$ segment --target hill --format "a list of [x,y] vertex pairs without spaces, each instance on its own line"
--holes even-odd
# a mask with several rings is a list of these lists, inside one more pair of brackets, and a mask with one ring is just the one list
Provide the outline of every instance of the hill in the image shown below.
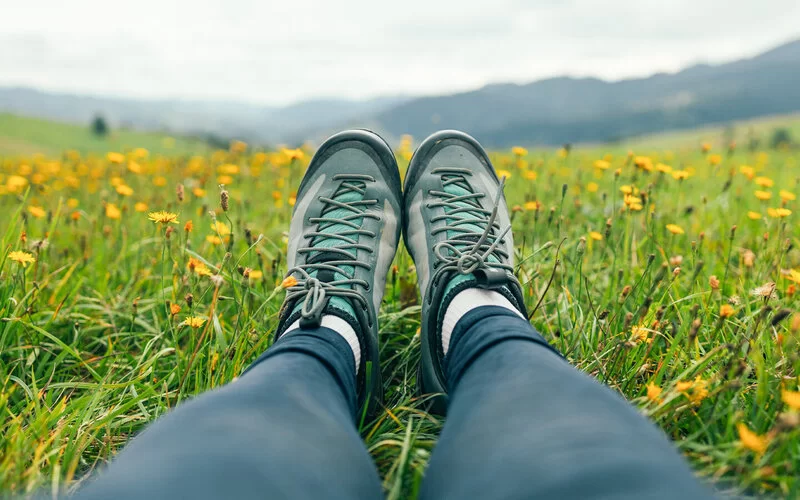
[[697,65],[675,74],[660,74],[645,78],[612,82],[591,78],[554,78],[523,85],[491,85],[475,91],[446,96],[421,98],[405,103],[379,114],[375,120],[379,127],[391,134],[409,133],[422,137],[442,128],[455,128],[469,131],[491,146],[498,147],[516,144],[554,144],[582,142],[602,142],[667,130],[685,128],[800,110],[800,39],[754,57],[716,66]]
[[118,151],[135,147],[143,147],[153,153],[185,154],[202,153],[209,149],[208,145],[200,140],[181,137],[174,138],[161,133],[124,130],[114,130],[104,139],[91,134],[88,126],[81,126],[42,119],[21,117],[9,114],[0,113],[0,156],[9,156],[39,154],[55,156],[68,149],[73,149],[85,153],[104,153],[110,151]]

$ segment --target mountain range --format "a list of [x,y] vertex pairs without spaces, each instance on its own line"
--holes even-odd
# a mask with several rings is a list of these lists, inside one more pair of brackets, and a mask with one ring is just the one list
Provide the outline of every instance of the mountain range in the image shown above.
[[696,65],[672,74],[658,74],[645,78],[608,81],[595,78],[557,77],[526,84],[492,84],[473,91],[441,96],[391,96],[365,100],[317,99],[282,107],[256,106],[242,103],[164,100],[151,101],[55,94],[24,88],[0,88],[0,110],[17,114],[88,124],[95,114],[103,115],[114,126],[167,130],[173,133],[216,136],[225,139],[234,137],[262,143],[289,142],[318,139],[339,128],[357,126],[370,127],[395,140],[406,132],[420,138],[441,128],[455,128],[467,131],[489,146],[502,147],[515,144],[542,145],[583,142],[606,142],[643,134],[768,115],[800,111],[800,39],[753,57],[716,65]]

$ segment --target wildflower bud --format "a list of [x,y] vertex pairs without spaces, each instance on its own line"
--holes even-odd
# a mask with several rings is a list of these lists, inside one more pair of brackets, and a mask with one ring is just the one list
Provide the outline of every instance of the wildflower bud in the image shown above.
[[227,212],[229,208],[229,195],[228,191],[223,189],[220,194],[220,201],[223,211]]
[[171,235],[174,231],[174,229],[172,226],[168,226],[165,231],[165,237],[168,241],[169,240]]
[[183,184],[178,184],[176,187],[176,194],[178,202],[181,203],[184,201],[185,193]]
[[718,290],[720,286],[720,282],[718,278],[714,275],[713,275],[709,277],[709,286],[710,286],[712,290]]
[[190,293],[188,293],[185,297],[185,302],[186,302],[188,307],[191,308],[193,304],[193,295]]
[[689,333],[689,339],[690,343],[695,341],[702,323],[701,324],[701,319],[697,318],[692,322],[691,327]]
[[735,233],[737,229],[737,225],[733,225],[730,232],[730,238],[733,239],[735,235]]
[[576,248],[576,252],[579,256],[584,254],[585,253],[586,245],[586,239],[585,237],[581,237],[578,244]]
[[681,268],[679,267],[675,267],[672,273],[674,277],[680,276],[679,275],[681,271]]
[[784,308],[775,313],[771,320],[771,324],[773,327],[778,325],[782,321],[785,319],[791,314],[791,310]]
[[252,233],[250,229],[249,228],[245,228],[244,233],[245,231],[245,240],[248,246],[252,246],[253,242],[252,241]]
[[625,331],[629,330],[633,319],[633,313],[629,312],[625,315],[624,325],[624,329]]
[[564,198],[566,194],[568,189],[568,185],[566,183],[562,185],[561,195],[562,199]]
[[792,317],[792,319],[790,325],[790,330],[795,333],[799,332],[800,330],[800,313],[795,313]]

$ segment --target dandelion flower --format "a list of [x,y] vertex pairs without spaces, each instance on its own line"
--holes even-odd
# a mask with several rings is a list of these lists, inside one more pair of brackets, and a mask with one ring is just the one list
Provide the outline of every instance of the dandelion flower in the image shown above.
[[105,214],[107,218],[117,220],[121,219],[121,211],[117,205],[111,203],[107,203],[105,209]]
[[141,202],[137,202],[134,206],[135,211],[138,212],[143,212],[147,211],[148,207],[147,203]]
[[176,315],[177,314],[181,311],[181,309],[180,305],[173,303],[170,306],[170,312],[172,316]]
[[38,218],[42,218],[46,216],[47,212],[42,207],[34,206],[30,206],[29,208],[28,206],[28,211],[33,217]]
[[774,181],[767,177],[761,176],[755,178],[754,181],[757,185],[763,187],[768,188],[773,187],[774,183]]
[[528,151],[525,147],[516,146],[511,148],[511,150],[514,155],[521,157],[526,156],[528,155]]
[[789,191],[785,190],[780,190],[779,194],[782,200],[787,201],[792,201],[796,200],[796,195],[793,193]]
[[675,234],[685,234],[685,233],[684,229],[679,226],[675,224],[668,224],[667,223],[666,228],[670,233]]
[[115,187],[117,188],[116,189],[117,193],[123,196],[131,196],[134,192],[132,188],[124,184],[120,184]]
[[8,258],[13,261],[19,263],[24,268],[30,263],[34,263],[36,260],[33,254],[23,251],[13,251],[8,254]]
[[596,231],[591,231],[589,234],[589,236],[592,240],[599,241],[603,239],[603,235],[600,233]]
[[507,180],[511,178],[511,172],[507,170],[499,169],[501,170],[497,170],[497,175],[500,179],[501,178],[505,177]]
[[116,164],[121,164],[125,161],[125,157],[121,153],[115,152],[109,152],[106,156],[107,160],[111,163]]
[[158,211],[154,212],[150,212],[148,215],[148,219],[156,223],[165,224],[172,223],[176,224],[179,222],[177,214],[169,212],[163,211]]
[[252,281],[257,281],[262,279],[263,277],[263,272],[259,270],[251,270],[249,273],[249,280]]
[[739,171],[746,177],[751,180],[754,178],[755,174],[755,169],[752,167],[748,165],[741,165]]
[[690,173],[686,170],[674,170],[671,174],[673,178],[677,180],[681,180],[688,179],[690,175]]
[[739,436],[740,445],[745,448],[754,452],[758,455],[762,455],[766,452],[769,442],[767,437],[759,435],[752,431],[744,424],[740,422],[741,423],[737,423],[737,429]]
[[752,211],[748,211],[747,215],[748,217],[749,218],[753,220],[758,220],[762,218],[762,214],[757,212]]
[[783,218],[787,217],[792,214],[791,210],[784,208],[768,208],[767,212],[770,217],[777,218]]
[[768,191],[758,190],[753,194],[760,200],[765,201],[771,199],[772,195],[772,193]]
[[658,163],[656,166],[656,170],[662,173],[667,174],[671,174],[673,170],[671,166],[662,163]]
[[602,160],[596,160],[594,163],[594,167],[601,170],[605,170],[609,169],[611,165],[610,162],[600,159]]
[[288,276],[281,282],[280,287],[284,289],[290,288],[295,286],[298,284],[298,280],[293,276]]
[[199,317],[187,317],[182,323],[183,325],[188,326],[194,328],[198,328],[202,327],[205,322],[205,318]]
[[721,318],[727,318],[732,316],[735,314],[735,310],[733,306],[729,304],[723,304],[720,308],[719,314]]
[[714,165],[718,165],[721,163],[722,159],[721,155],[717,154],[711,154],[713,155],[709,155],[708,160],[709,164]]
[[231,234],[231,230],[230,230],[229,226],[224,223],[219,221],[216,221],[211,224],[212,231],[216,233],[220,236],[227,236]]
[[200,276],[211,276],[212,274],[209,268],[200,260],[191,256],[187,264],[187,269],[192,272]]
[[217,245],[218,245],[222,244],[222,240],[219,236],[215,235],[208,235],[205,240],[212,244]]
[[587,185],[587,191],[591,193],[594,193],[598,191],[599,190],[599,186],[597,183],[593,182],[589,182]]
[[782,390],[781,395],[782,401],[793,410],[800,410],[800,392]]
[[657,402],[660,398],[662,392],[662,388],[656,385],[656,384],[652,382],[647,385],[647,398],[652,402]]
[[539,203],[536,201],[529,201],[524,203],[523,208],[527,211],[536,211],[539,207]]

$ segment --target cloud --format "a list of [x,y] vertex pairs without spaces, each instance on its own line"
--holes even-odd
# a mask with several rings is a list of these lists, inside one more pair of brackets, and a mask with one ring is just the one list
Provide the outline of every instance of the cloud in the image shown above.
[[793,0],[772,0],[755,3],[748,0],[663,0],[555,1],[496,0],[488,2],[410,0],[397,4],[364,0],[287,2],[187,0],[165,1],[46,0],[35,2],[16,2],[4,7],[4,21],[0,26],[0,85],[27,85],[59,91],[154,98],[168,97],[235,100],[277,104],[318,96],[364,97],[401,93],[444,93],[504,81],[522,82],[562,74],[617,78],[675,69],[699,61],[720,61],[752,54],[800,35],[794,19],[800,18],[800,3]]

